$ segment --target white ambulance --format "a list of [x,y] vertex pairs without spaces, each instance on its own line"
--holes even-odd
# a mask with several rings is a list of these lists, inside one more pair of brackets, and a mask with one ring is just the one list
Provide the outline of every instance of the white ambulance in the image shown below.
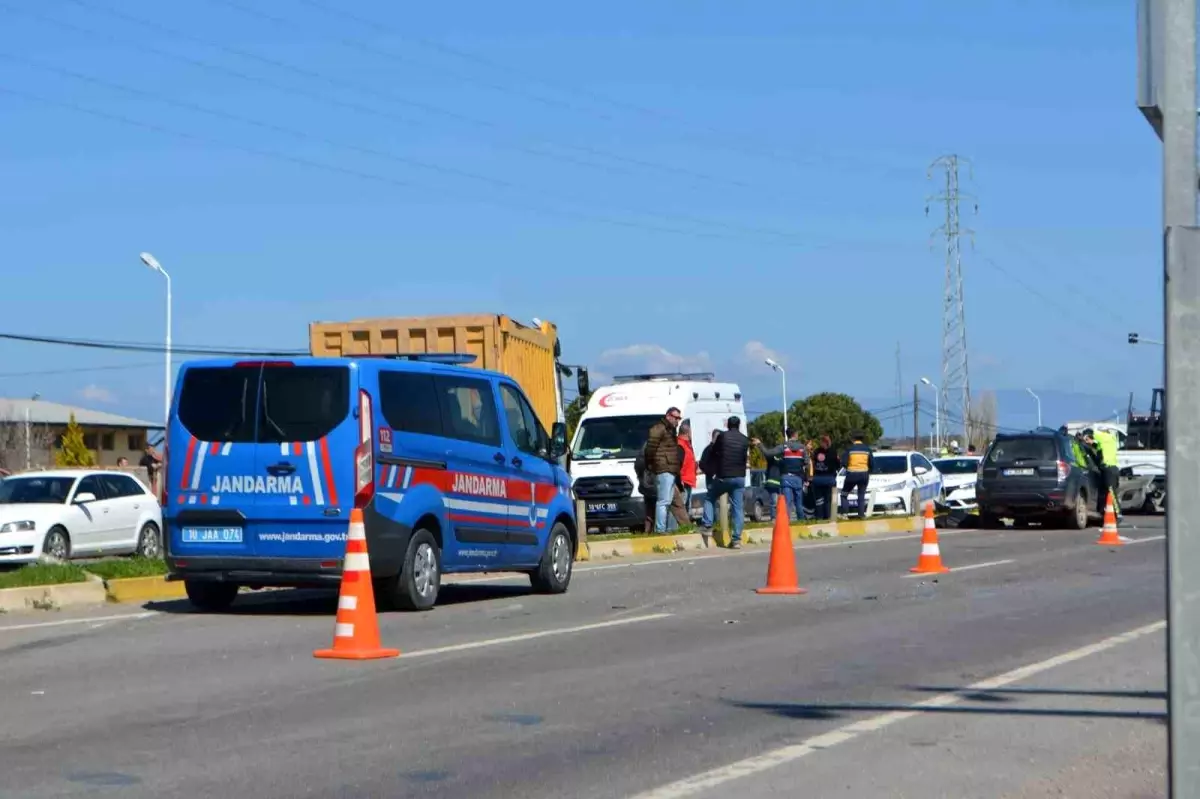
[[[731,415],[741,419],[741,431],[746,432],[747,423],[741,390],[736,384],[717,382],[711,373],[690,374],[677,373],[636,375],[614,378],[614,384],[594,391],[574,435],[569,458],[569,470],[575,496],[585,502],[588,526],[605,530],[625,529],[642,530],[646,511],[634,464],[646,442],[650,428],[664,417],[668,408],[677,407],[690,428],[697,460],[710,441],[714,430],[724,430]],[[692,500],[693,508],[699,508],[706,492],[705,477],[699,472]]]

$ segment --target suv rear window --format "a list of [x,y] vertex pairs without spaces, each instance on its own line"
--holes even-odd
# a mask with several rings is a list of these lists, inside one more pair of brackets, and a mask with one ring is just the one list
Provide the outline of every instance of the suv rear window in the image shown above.
[[[189,369],[184,375],[178,407],[178,419],[196,439],[203,441],[245,443],[307,442],[319,439],[333,431],[349,414],[349,370],[342,366],[267,366],[260,369],[245,367],[205,367]],[[261,374],[262,390],[257,385]]]
[[1020,460],[1025,461],[1056,461],[1060,458],[1055,439],[1040,436],[1004,439],[996,440],[986,457],[989,464],[1008,463]]

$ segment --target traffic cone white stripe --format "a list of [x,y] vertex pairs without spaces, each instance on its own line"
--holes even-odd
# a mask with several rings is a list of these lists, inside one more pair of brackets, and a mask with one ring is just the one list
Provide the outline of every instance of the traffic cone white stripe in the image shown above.
[[356,610],[358,606],[358,596],[339,596],[338,609],[341,610]]
[[365,540],[365,528],[363,524],[352,523],[349,525],[348,536],[348,540]]
[[369,558],[367,553],[349,553],[345,556],[343,572],[369,572]]
[[940,554],[940,550],[938,544],[923,544],[922,547],[921,554],[931,556]]
[[335,626],[334,638],[338,637],[353,638],[355,628],[353,623],[336,623]]

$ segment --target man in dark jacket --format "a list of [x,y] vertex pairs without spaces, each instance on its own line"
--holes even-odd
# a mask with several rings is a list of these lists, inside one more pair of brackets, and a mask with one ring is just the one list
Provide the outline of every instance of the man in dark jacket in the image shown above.
[[[863,434],[855,432],[852,436],[852,445],[848,448],[844,462],[846,471],[841,499],[841,503],[844,508],[852,491],[857,492],[857,515],[861,519],[866,517],[866,494],[874,464],[873,451],[871,447],[863,442]],[[844,512],[849,513],[847,508]]]
[[842,465],[829,435],[822,435],[820,446],[813,451],[811,464],[812,486],[816,516],[820,519],[832,519],[833,509],[833,492],[836,486],[836,477]]
[[655,516],[655,532],[666,532],[668,511],[672,504],[681,469],[681,453],[677,438],[677,429],[681,420],[681,413],[678,408],[670,407],[663,418],[650,429],[648,439],[644,449],[648,471],[653,475],[656,489]]
[[[763,448],[760,442],[754,442],[768,463],[768,491],[772,466],[774,466],[777,484],[784,496],[790,519],[797,520],[806,518],[803,498],[805,482],[808,478],[808,461],[806,449],[797,432],[789,426],[786,430],[787,439],[782,445],[769,449]],[[775,506],[777,502],[773,495],[772,499],[771,518],[775,518]]]
[[728,419],[726,431],[720,434],[712,446],[711,458],[715,461],[715,480],[709,484],[705,502],[704,519],[706,524],[711,526],[714,517],[713,506],[722,495],[728,494],[730,498],[730,513],[732,520],[731,548],[740,550],[744,518],[743,502],[747,471],[750,441],[740,430],[740,418],[733,416]]

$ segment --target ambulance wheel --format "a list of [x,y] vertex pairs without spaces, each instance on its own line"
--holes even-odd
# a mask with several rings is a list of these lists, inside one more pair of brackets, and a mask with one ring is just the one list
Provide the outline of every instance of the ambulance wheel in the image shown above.
[[573,542],[569,531],[563,523],[557,522],[552,529],[538,569],[529,575],[534,592],[546,594],[561,594],[567,591],[572,577],[575,552]]
[[440,588],[441,566],[441,554],[434,537],[428,530],[418,528],[411,536],[402,568],[399,574],[384,581],[382,596],[385,605],[405,610],[423,611],[431,609],[435,605]]
[[237,597],[239,585],[221,582],[199,581],[185,581],[185,590],[188,598],[192,605],[198,610],[206,612],[221,612],[229,609]]

